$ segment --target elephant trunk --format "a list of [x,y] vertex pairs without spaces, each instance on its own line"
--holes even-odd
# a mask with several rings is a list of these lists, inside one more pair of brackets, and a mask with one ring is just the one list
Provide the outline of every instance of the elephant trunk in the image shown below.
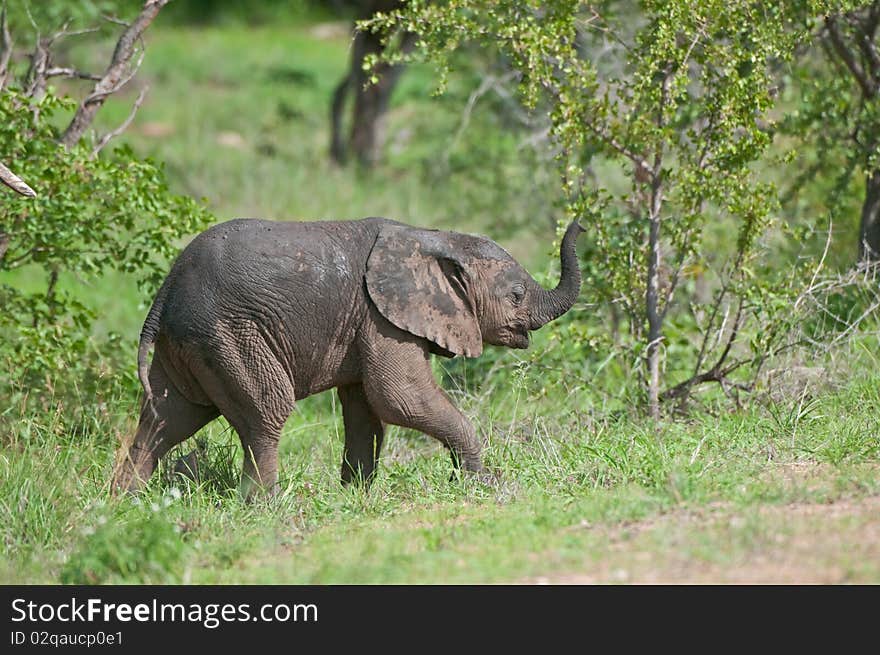
[[568,227],[563,237],[560,248],[561,276],[558,285],[552,290],[548,290],[538,287],[537,295],[532,309],[529,330],[535,330],[565,313],[571,308],[579,295],[581,283],[581,273],[579,268],[575,246],[577,238],[584,230],[575,219]]

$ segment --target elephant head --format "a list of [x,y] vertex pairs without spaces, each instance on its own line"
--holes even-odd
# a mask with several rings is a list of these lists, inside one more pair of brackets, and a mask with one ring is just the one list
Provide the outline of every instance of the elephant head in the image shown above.
[[529,344],[529,331],[536,330],[569,310],[579,295],[581,279],[575,247],[577,237],[584,229],[574,220],[567,228],[560,247],[561,278],[555,289],[545,290],[502,248],[489,239],[456,233],[416,229],[391,222],[383,226],[369,257],[366,278],[368,294],[382,315],[398,328],[427,339],[440,348],[441,354],[475,357],[482,353],[482,343],[526,349]]

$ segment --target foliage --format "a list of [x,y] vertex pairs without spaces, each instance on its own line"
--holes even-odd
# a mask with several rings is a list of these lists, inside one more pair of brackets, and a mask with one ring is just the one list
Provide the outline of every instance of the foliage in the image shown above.
[[118,148],[108,155],[94,158],[87,142],[67,149],[57,144],[58,131],[52,121],[58,113],[70,109],[72,103],[48,92],[40,101],[29,101],[10,89],[0,95],[0,146],[7,164],[32,185],[39,197],[26,201],[6,196],[0,206],[0,224],[6,249],[0,263],[0,332],[0,358],[8,375],[0,382],[8,394],[12,383],[36,396],[48,386],[78,383],[85,392],[100,374],[97,360],[117,357],[123,344],[113,336],[99,343],[92,341],[91,328],[97,299],[72,291],[78,286],[88,288],[90,281],[114,270],[136,275],[146,292],[159,286],[170,258],[176,253],[179,239],[207,224],[208,214],[191,199],[170,193],[160,165],[138,158],[129,147]]
[[[281,494],[269,503],[241,504],[236,492],[242,454],[237,436],[221,418],[204,429],[207,450],[202,485],[185,485],[179,475],[155,476],[138,505],[129,498],[107,499],[116,445],[133,432],[136,400],[128,390],[82,392],[71,401],[63,388],[37,411],[4,394],[0,465],[0,581],[32,584],[94,579],[121,582],[401,583],[506,582],[544,578],[579,581],[666,580],[730,580],[731,566],[749,581],[880,581],[875,533],[880,395],[876,335],[856,334],[828,353],[820,342],[783,371],[789,390],[765,377],[754,402],[734,412],[717,386],[701,397],[705,410],[658,426],[635,415],[636,393],[630,374],[639,364],[631,350],[615,347],[614,322],[592,292],[605,255],[592,242],[583,255],[597,270],[575,310],[537,332],[528,352],[489,347],[479,360],[437,360],[454,374],[446,389],[473,421],[500,480],[494,488],[449,481],[449,457],[436,441],[390,426],[379,476],[369,493],[338,485],[343,420],[332,392],[305,399],[285,427],[280,444]],[[117,140],[167,163],[173,190],[208,196],[216,216],[263,216],[281,219],[343,218],[379,214],[426,226],[487,233],[512,251],[547,287],[555,281],[550,240],[548,193],[544,160],[522,156],[521,137],[504,118],[512,103],[490,92],[474,106],[467,129],[451,143],[482,70],[451,75],[445,96],[429,98],[436,77],[427,66],[412,65],[391,102],[388,162],[367,177],[327,164],[327,108],[332,89],[347,63],[350,40],[345,29],[328,37],[307,22],[258,27],[165,25],[159,16],[139,78],[151,81],[151,92],[131,128]],[[60,278],[58,285],[97,314],[92,330],[111,328],[133,341],[150,297],[127,273],[109,268],[102,277]],[[670,309],[667,371],[693,351],[695,318]],[[766,269],[787,275],[798,251],[779,233],[764,241]],[[630,184],[624,167],[596,155],[588,170],[618,195]],[[85,69],[100,70],[101,52],[113,43],[71,39],[71,59]],[[101,131],[117,127],[132,109],[130,99],[109,100],[95,123]],[[720,253],[730,241],[728,223],[707,222],[701,250]],[[864,313],[864,299],[845,290],[829,309],[844,319]],[[1,273],[23,293],[46,281],[42,268]],[[107,378],[133,377],[132,347],[118,367],[102,369]],[[790,166],[759,166],[769,179],[791,178],[800,158]],[[31,203],[0,190],[1,211],[26,209]],[[822,313],[806,334],[820,341],[833,317]],[[161,464],[165,473],[194,445],[190,439]],[[802,211],[827,230],[818,202]],[[136,547],[145,533],[159,547],[155,556]],[[695,291],[696,280],[688,277],[685,298]],[[165,507],[176,485],[183,494]],[[797,516],[814,518],[798,529]],[[116,563],[120,551],[133,559]]]
[[[825,5],[804,11],[801,5],[717,1],[698,3],[676,0],[594,3],[466,0],[461,2],[410,2],[409,7],[362,23],[362,29],[406,29],[421,34],[420,54],[440,66],[441,89],[451,65],[450,52],[473,40],[498,49],[519,73],[521,98],[526,107],[550,113],[559,174],[559,191],[567,218],[588,223],[598,258],[587,260],[588,282],[607,307],[612,302],[628,321],[627,346],[645,362],[641,372],[655,416],[663,377],[669,385],[666,397],[686,396],[692,386],[707,381],[748,388],[750,384],[731,382],[727,377],[748,363],[753,377],[770,355],[783,346],[794,322],[788,308],[811,275],[805,266],[782,270],[775,266],[772,239],[786,228],[778,222],[776,188],[764,179],[758,166],[765,158],[776,128],[771,112],[778,94],[774,68],[789,59],[796,44],[808,34],[811,19],[834,8]],[[690,335],[672,358],[674,326],[690,322]],[[625,176],[625,185],[598,172],[613,167]]]
[[[837,252],[835,258],[851,261],[856,242],[861,256],[866,247],[872,249],[880,247],[880,223],[872,229],[871,224],[880,222],[880,110],[880,33],[880,1],[846,3],[838,13],[811,22],[813,48],[802,48],[786,80],[785,100],[795,106],[779,127],[798,146],[790,157],[799,173],[786,182],[786,197],[793,213],[809,223],[810,215],[824,219],[830,216],[834,224],[845,231],[845,256]],[[860,208],[864,212],[861,226],[854,226],[853,217],[859,217]],[[816,207],[824,207],[825,212],[816,212]]]

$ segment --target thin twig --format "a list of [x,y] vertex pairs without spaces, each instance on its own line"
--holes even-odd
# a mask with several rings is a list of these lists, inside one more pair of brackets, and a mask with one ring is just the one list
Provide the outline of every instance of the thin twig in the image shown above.
[[46,69],[44,74],[46,78],[59,77],[63,77],[99,81],[102,77],[99,75],[83,72],[73,68],[65,67],[56,67],[52,68]]
[[[587,28],[602,33],[622,47],[627,52],[631,52],[632,46],[626,43],[616,30],[611,29],[608,25],[607,21],[597,12],[595,8],[589,7],[593,15],[590,18],[579,21]],[[594,24],[597,19],[601,20],[604,26]]]
[[868,317],[880,308],[880,300],[876,301],[854,321],[829,344],[831,346],[835,345],[850,334]]
[[95,101],[99,100],[102,102],[108,97],[124,88],[135,76],[139,70],[143,62],[145,55],[145,47],[142,45],[138,59],[126,76],[118,81],[115,86],[108,88],[100,93],[94,91],[88,96],[84,102]]
[[444,160],[448,161],[451,153],[455,148],[470,123],[471,116],[477,102],[497,84],[500,82],[512,79],[514,75],[509,73],[500,79],[491,74],[484,77],[477,88],[470,94],[464,109],[457,129],[444,153]]
[[[598,139],[631,161],[637,168],[645,171],[646,173],[651,174],[652,168],[645,158],[632,151],[607,132],[607,130],[597,125],[589,117],[581,116],[581,124],[594,134]],[[560,99],[562,95],[559,89],[550,82],[545,80],[541,85],[556,98]]]
[[138,110],[141,106],[149,90],[149,86],[145,86],[140,92],[134,103],[131,111],[125,120],[115,129],[107,133],[99,140],[92,153],[92,157],[96,157],[101,150],[114,138],[120,135],[128,128],[135,117]]
[[130,26],[130,23],[126,21],[115,16],[107,14],[102,14],[101,17],[108,22],[126,27],[126,28]]
[[26,84],[24,95],[39,101],[46,87],[46,82],[45,71],[49,65],[50,57],[50,52],[46,46],[46,42],[38,33],[35,42],[34,50],[30,57],[30,64],[27,72],[25,76]]
[[90,94],[82,102],[59,141],[68,148],[79,140],[94,120],[96,114],[108,96],[117,91],[132,78],[137,69],[131,70],[131,60],[135,53],[135,47],[160,10],[170,0],[146,0],[140,14],[124,31],[118,41],[109,66]]
[[[833,226],[833,219],[829,215],[829,225],[825,244],[822,255],[814,271],[807,289],[812,289],[816,282],[817,277],[822,269],[829,250],[832,238]],[[797,310],[800,303],[805,296],[801,295],[794,303],[794,309]]]
[[742,313],[744,304],[744,300],[741,296],[739,299],[737,312],[724,350],[721,354],[713,367],[714,370],[720,370],[727,358],[733,345],[736,340],[741,325]]

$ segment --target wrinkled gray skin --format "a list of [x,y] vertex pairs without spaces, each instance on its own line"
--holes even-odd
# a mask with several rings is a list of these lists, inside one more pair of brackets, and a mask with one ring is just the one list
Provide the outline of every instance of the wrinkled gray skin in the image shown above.
[[[273,491],[277,476],[277,448],[280,432],[297,400],[336,386],[343,410],[345,435],[342,482],[369,481],[375,473],[386,422],[412,428],[437,438],[451,451],[454,464],[470,472],[483,473],[479,443],[473,427],[434,381],[429,354],[479,356],[484,344],[528,348],[529,333],[569,310],[577,297],[581,280],[574,247],[581,227],[572,222],[561,243],[562,278],[555,290],[543,290],[507,252],[487,238],[411,227],[376,217],[356,221],[301,223],[240,219],[218,225],[197,236],[178,258],[149,311],[140,337],[139,373],[145,392],[136,436],[113,481],[114,490],[139,490],[152,474],[160,457],[222,413],[238,433],[245,451],[242,491],[247,498],[261,488]],[[146,358],[153,343],[156,349],[150,366]]]

